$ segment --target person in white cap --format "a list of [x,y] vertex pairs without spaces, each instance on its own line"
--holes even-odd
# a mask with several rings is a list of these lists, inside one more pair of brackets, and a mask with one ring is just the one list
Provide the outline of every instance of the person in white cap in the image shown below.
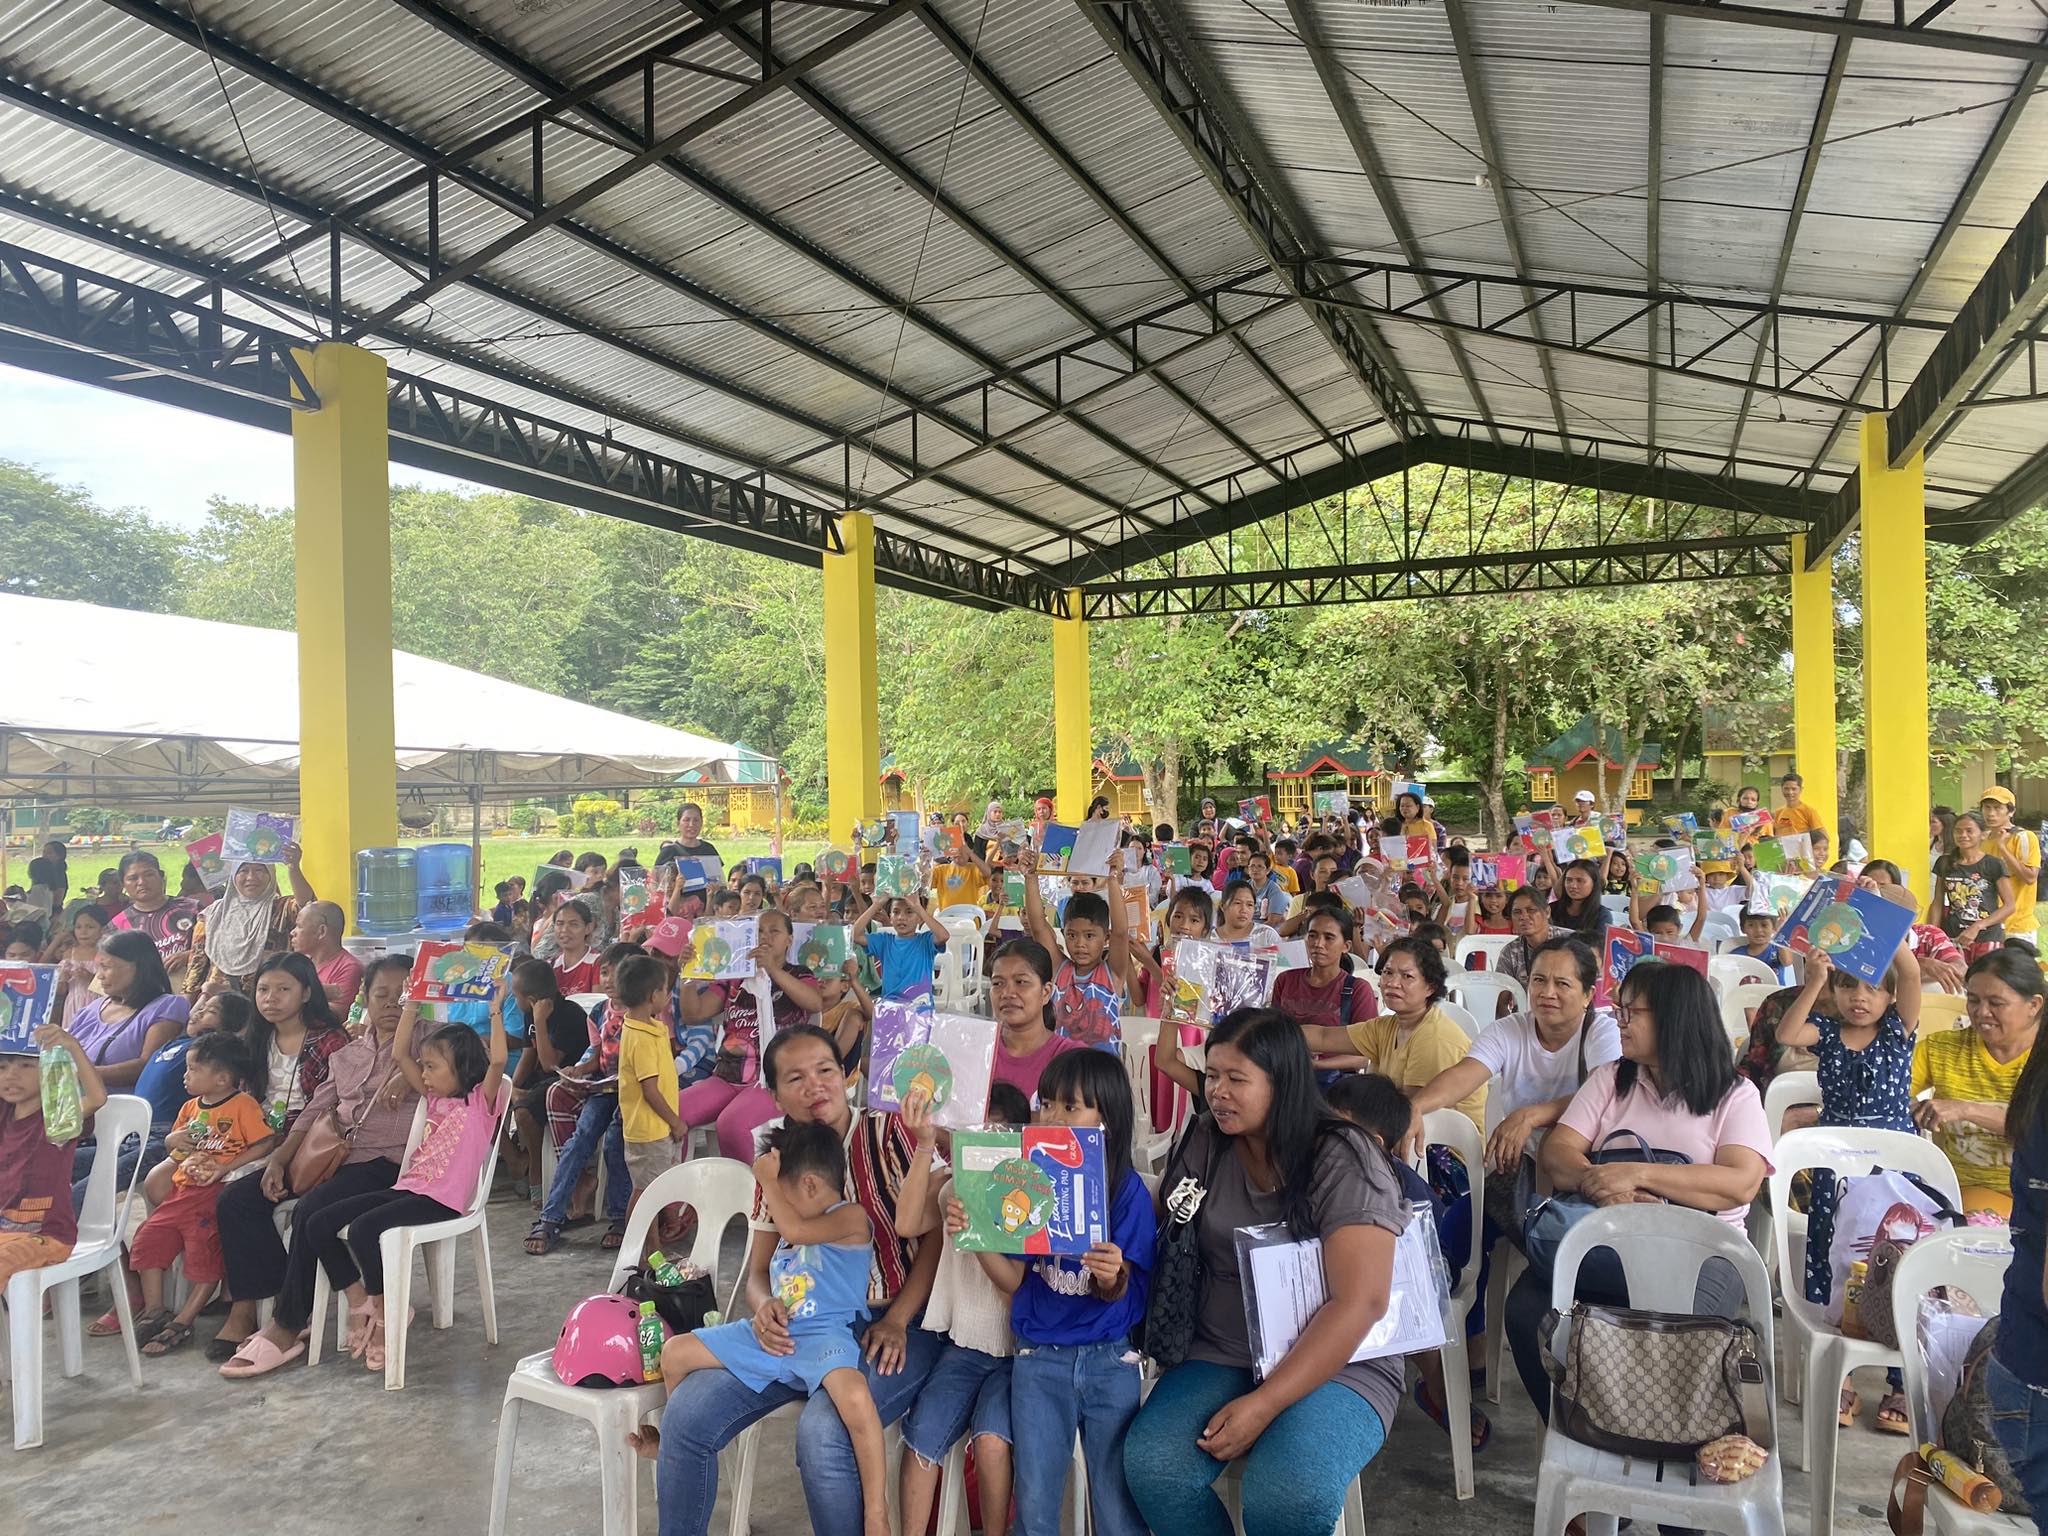
[[1583,789],[1574,794],[1574,813],[1571,823],[1576,826],[1589,825],[1595,818],[1596,797],[1593,792]]
[[2037,944],[2036,896],[2041,862],[2040,838],[2014,823],[2015,798],[2011,790],[1995,784],[1984,790],[1979,807],[1986,827],[1985,852],[2002,860],[2012,881],[2015,904],[2013,914],[2004,924],[2006,939],[2021,939]]

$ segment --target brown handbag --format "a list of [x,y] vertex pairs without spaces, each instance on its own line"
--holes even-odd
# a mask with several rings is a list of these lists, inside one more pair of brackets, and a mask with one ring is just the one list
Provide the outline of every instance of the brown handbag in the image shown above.
[[371,1107],[398,1074],[395,1068],[377,1090],[365,1099],[352,1124],[345,1128],[341,1124],[337,1106],[308,1122],[306,1132],[295,1149],[288,1170],[288,1184],[291,1195],[302,1197],[335,1174],[348,1160],[356,1137]]

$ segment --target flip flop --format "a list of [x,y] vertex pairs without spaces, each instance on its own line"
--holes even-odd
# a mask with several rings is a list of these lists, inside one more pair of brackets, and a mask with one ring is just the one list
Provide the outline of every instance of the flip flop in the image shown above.
[[1853,1424],[1860,1412],[1861,1404],[1860,1396],[1848,1385],[1844,1384],[1841,1390],[1838,1417],[1838,1427],[1848,1427]]
[[[1412,1399],[1420,1410],[1448,1434],[1449,1430],[1446,1410],[1440,1405],[1433,1404],[1425,1394],[1423,1381],[1418,1377],[1411,1392]],[[1475,1406],[1471,1408],[1472,1432],[1472,1449],[1475,1454],[1485,1450],[1490,1443],[1492,1432],[1491,1421]]]
[[[87,1337],[112,1337],[120,1335],[121,1329],[118,1313],[110,1309],[92,1322],[86,1329]],[[139,1301],[132,1301],[131,1305],[137,1313],[141,1310]]]
[[306,1354],[306,1345],[296,1342],[288,1350],[280,1350],[259,1331],[246,1339],[231,1360],[220,1367],[220,1374],[227,1379],[245,1379],[270,1373]]
[[610,1222],[600,1241],[600,1248],[611,1252],[620,1249],[623,1245],[626,1227],[625,1222]]
[[207,1361],[218,1364],[226,1362],[234,1358],[246,1340],[230,1340],[217,1336],[208,1342],[204,1351]]

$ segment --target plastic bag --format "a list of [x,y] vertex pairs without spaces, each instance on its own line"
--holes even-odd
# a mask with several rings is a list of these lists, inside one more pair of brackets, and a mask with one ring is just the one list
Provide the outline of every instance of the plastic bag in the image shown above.
[[1887,1236],[1910,1242],[1944,1226],[1942,1205],[1908,1175],[1894,1170],[1882,1170],[1844,1180],[1838,1200],[1830,1249],[1831,1287],[1826,1316],[1831,1325],[1840,1325],[1845,1287],[1851,1263],[1867,1259],[1874,1240]]
[[82,1100],[75,1064],[69,1050],[60,1047],[43,1051],[40,1058],[40,1087],[45,1136],[54,1145],[75,1139],[82,1134],[84,1123]]

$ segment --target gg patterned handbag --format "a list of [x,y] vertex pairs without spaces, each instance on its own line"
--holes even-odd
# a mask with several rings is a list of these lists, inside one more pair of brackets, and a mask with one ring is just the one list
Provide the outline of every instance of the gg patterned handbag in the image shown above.
[[[1568,1314],[1547,1313],[1541,1332],[1543,1361],[1556,1393],[1551,1422],[1570,1438],[1612,1453],[1687,1460],[1703,1445],[1733,1432],[1770,1449],[1771,1421],[1760,1360],[1760,1336],[1750,1324],[1720,1318],[1643,1311],[1576,1302]],[[1570,1326],[1563,1360],[1552,1353],[1558,1325],[1568,1319]]]

